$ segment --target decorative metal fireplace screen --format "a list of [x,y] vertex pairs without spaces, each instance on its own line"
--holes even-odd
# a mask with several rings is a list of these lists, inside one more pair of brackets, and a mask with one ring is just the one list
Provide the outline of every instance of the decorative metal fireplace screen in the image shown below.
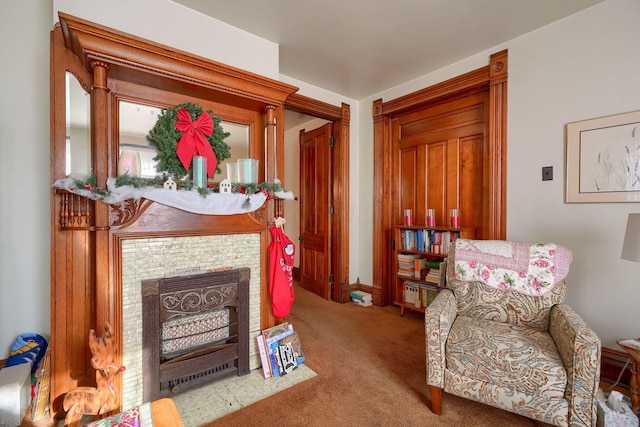
[[249,290],[250,268],[239,269],[149,280],[142,281],[143,319],[143,398],[145,402],[172,395],[234,374],[243,375],[249,373]]

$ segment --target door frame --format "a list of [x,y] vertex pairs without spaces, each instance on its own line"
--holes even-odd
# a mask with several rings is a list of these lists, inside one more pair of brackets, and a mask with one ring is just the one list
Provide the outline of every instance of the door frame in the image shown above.
[[489,142],[489,166],[488,200],[491,222],[489,226],[489,235],[494,239],[506,239],[506,155],[507,113],[508,49],[490,55],[489,65],[429,87],[386,102],[379,99],[373,102],[374,138],[374,182],[373,242],[377,242],[373,246],[373,302],[377,305],[386,305],[392,303],[391,293],[392,273],[390,269],[391,263],[388,259],[391,249],[392,231],[396,221],[392,217],[393,196],[392,161],[393,157],[390,133],[390,122],[393,117],[415,110],[419,110],[428,104],[452,97],[486,88],[489,90],[488,134]]
[[331,272],[333,279],[330,295],[332,300],[341,303],[349,301],[349,173],[349,151],[350,139],[349,135],[350,121],[350,105],[343,103],[339,107],[295,93],[289,96],[285,102],[285,108],[300,113],[330,121],[333,123],[334,146],[331,150],[332,160],[331,180],[327,183],[331,188],[333,212],[331,219],[331,236],[329,236],[329,245],[331,256]]

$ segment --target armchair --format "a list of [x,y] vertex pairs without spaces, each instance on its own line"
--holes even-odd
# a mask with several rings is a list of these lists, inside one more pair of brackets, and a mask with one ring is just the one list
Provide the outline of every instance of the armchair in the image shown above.
[[563,303],[566,291],[565,277],[573,254],[567,249],[558,245],[500,241],[487,241],[458,239],[450,250],[446,269],[447,288],[441,291],[425,312],[427,383],[430,387],[433,413],[441,415],[443,391],[557,426],[596,426],[596,401],[600,370],[600,339],[571,308]]

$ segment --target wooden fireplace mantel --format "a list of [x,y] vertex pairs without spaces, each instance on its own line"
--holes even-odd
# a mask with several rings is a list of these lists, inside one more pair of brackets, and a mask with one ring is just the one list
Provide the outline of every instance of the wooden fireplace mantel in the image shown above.
[[[189,101],[198,103],[226,119],[248,125],[250,130],[249,157],[260,160],[259,180],[269,182],[284,175],[284,129],[274,123],[284,123],[284,105],[288,97],[297,91],[296,87],[74,17],[60,12],[59,21],[51,32],[51,183],[66,177],[65,164],[66,159],[65,74],[71,73],[91,98],[91,167],[99,185],[104,187],[108,177],[117,175],[117,162],[119,150],[118,121],[118,101],[123,100],[163,107]],[[101,202],[85,201],[86,216],[79,227],[62,227],[61,222],[66,204],[74,202],[74,197],[51,188],[51,380],[50,391],[53,415],[63,418],[62,401],[65,393],[77,387],[94,385],[87,340],[88,331],[109,322],[117,332],[122,324],[120,244],[122,239],[248,233],[259,233],[261,249],[261,327],[269,327],[277,322],[269,311],[267,250],[268,228],[276,215],[283,215],[282,204],[272,200],[255,213],[225,216],[197,215],[146,200],[128,202],[116,207]],[[116,342],[116,347],[122,349],[122,342]]]

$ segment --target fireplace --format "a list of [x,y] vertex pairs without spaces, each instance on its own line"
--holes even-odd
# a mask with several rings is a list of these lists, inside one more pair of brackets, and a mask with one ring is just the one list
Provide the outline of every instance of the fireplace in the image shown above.
[[235,374],[244,375],[249,372],[249,292],[250,270],[246,268],[197,273],[143,281],[141,290],[143,303],[143,400],[146,402],[173,395]]
[[122,345],[123,363],[127,368],[122,375],[122,407],[137,406],[145,401],[144,392],[146,356],[144,348],[142,287],[144,282],[160,278],[165,278],[199,270],[203,271],[228,267],[251,270],[248,280],[249,342],[248,356],[250,370],[259,368],[259,357],[255,342],[255,336],[259,334],[261,329],[261,235],[256,233],[200,236],[183,236],[136,239],[125,239],[121,241],[122,301],[122,326],[123,336]]

